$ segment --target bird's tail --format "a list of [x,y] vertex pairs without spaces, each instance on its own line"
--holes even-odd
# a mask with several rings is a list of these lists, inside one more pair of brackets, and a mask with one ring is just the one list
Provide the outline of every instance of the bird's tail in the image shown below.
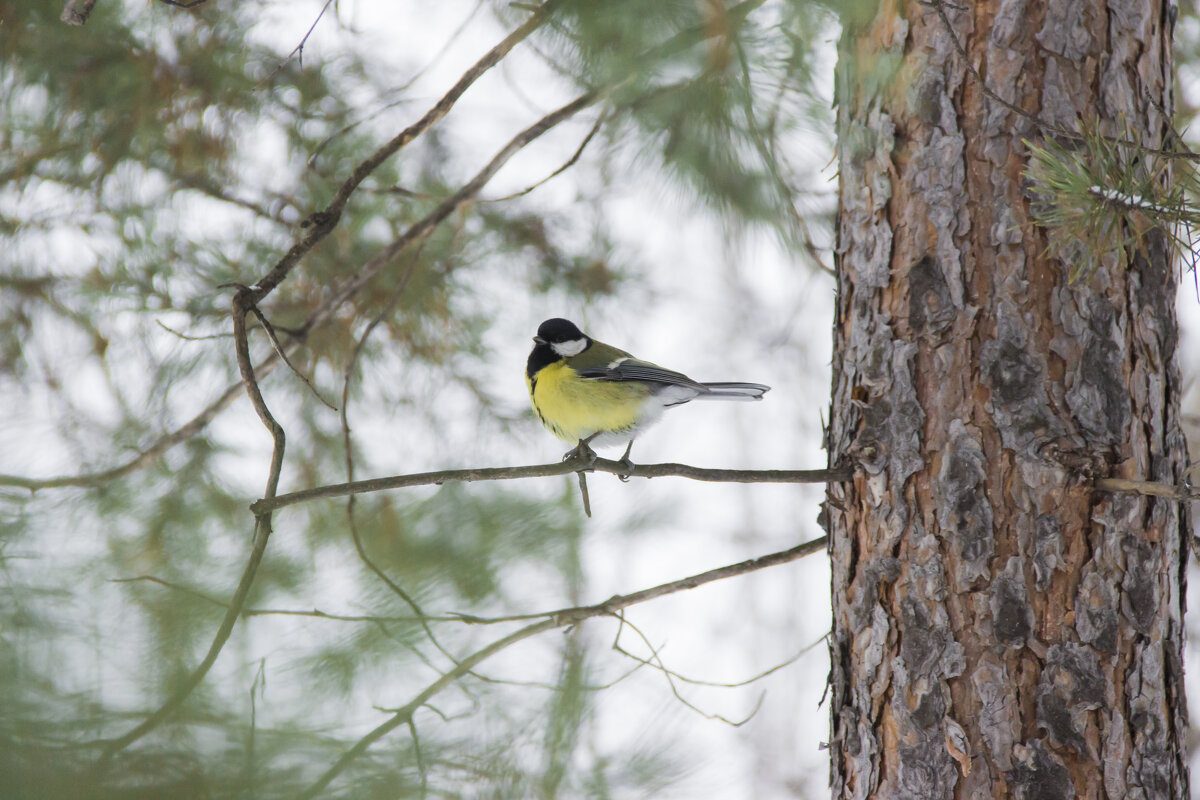
[[742,401],[761,400],[763,395],[772,387],[755,383],[728,382],[702,383],[701,385],[709,391],[698,395],[695,399],[710,400],[725,400]]

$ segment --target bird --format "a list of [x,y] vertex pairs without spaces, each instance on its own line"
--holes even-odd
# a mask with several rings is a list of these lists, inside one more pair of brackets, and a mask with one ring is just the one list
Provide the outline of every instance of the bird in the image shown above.
[[526,365],[526,381],[533,409],[546,428],[558,438],[577,445],[564,455],[564,460],[576,455],[592,464],[597,458],[590,445],[613,446],[629,441],[621,462],[632,468],[629,457],[634,439],[641,431],[658,420],[664,410],[696,399],[751,401],[761,400],[770,387],[759,383],[731,382],[704,383],[693,380],[686,375],[637,358],[627,352],[589,337],[568,319],[552,318],[540,324]]

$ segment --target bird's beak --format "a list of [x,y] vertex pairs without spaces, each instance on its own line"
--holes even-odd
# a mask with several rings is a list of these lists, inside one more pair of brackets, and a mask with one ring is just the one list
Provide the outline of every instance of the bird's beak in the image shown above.
[[546,344],[546,340],[539,336],[533,336],[533,341],[538,344]]

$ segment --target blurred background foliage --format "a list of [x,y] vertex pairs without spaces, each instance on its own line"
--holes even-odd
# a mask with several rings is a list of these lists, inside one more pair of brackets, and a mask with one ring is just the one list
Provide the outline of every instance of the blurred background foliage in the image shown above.
[[[419,84],[425,65],[415,55],[401,74],[345,3],[296,3],[208,1],[188,10],[161,3],[99,0],[85,27],[64,26],[55,2],[0,0],[0,395],[6,399],[0,439],[0,793],[5,797],[288,797],[304,789],[380,718],[373,705],[401,705],[459,656],[491,639],[491,630],[420,622],[396,585],[424,609],[498,615],[596,600],[583,596],[580,502],[570,487],[457,486],[359,497],[351,520],[345,503],[316,503],[283,513],[239,626],[214,670],[169,721],[120,753],[103,774],[92,771],[100,745],[148,716],[202,659],[246,557],[253,523],[246,504],[261,492],[270,450],[238,387],[224,283],[253,283],[302,235],[301,221],[325,204],[358,163],[426,110],[450,84]],[[378,168],[354,194],[340,223],[269,298],[264,308],[301,370],[339,407],[346,385],[355,477],[514,461],[531,414],[496,397],[496,379],[514,380],[518,365],[495,363],[504,310],[572,302],[642,314],[648,273],[687,266],[647,264],[604,202],[613,189],[651,175],[731,229],[762,229],[794,249],[811,252],[810,230],[828,241],[830,201],[801,192],[814,168],[789,161],[783,142],[830,136],[828,97],[814,87],[834,24],[829,10],[813,0],[719,1],[565,1],[519,50],[524,66],[505,74],[504,119],[455,113]],[[512,667],[517,685],[476,673],[433,705],[444,721],[379,741],[332,784],[329,797],[651,797],[694,767],[666,741],[613,741],[599,734],[594,649],[610,645],[574,631],[540,643],[538,678]],[[490,187],[313,327],[308,322],[364,263],[468,180],[513,132],[578,92],[603,87],[607,96],[570,135],[595,134],[549,200],[542,189],[508,199]],[[347,450],[341,420],[290,374],[278,369],[262,383],[289,436],[283,486],[297,488],[347,480]],[[435,45],[482,53],[530,15],[529,3],[458,3],[441,9],[475,25]],[[535,145],[513,169],[511,194],[539,182],[564,162]],[[419,39],[426,5],[394,2],[386,13]],[[337,622],[264,611],[316,609],[371,619]],[[632,534],[669,511],[647,508],[624,523]],[[251,333],[256,359],[271,352],[260,330]],[[315,38],[293,52],[312,23]]]

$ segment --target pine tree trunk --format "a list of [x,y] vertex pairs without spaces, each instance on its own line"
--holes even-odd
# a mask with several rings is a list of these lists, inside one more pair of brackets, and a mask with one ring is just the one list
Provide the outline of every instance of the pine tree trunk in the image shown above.
[[845,25],[838,72],[840,207],[830,458],[863,465],[854,481],[831,487],[826,511],[831,540],[834,621],[831,641],[832,781],[835,798],[1165,798],[1188,798],[1182,665],[1184,570],[1190,524],[1186,508],[1173,500],[1094,491],[1090,480],[1104,475],[1175,484],[1181,481],[1188,457],[1180,428],[1174,262],[1163,235],[1146,236],[1125,270],[1113,261],[1072,284],[1070,264],[1048,254],[1046,233],[1033,224],[1024,174],[1029,142],[1046,136],[1037,124],[985,96],[957,49],[956,39],[991,91],[1044,120],[1074,130],[1080,118],[1098,120],[1109,135],[1131,127],[1146,145],[1161,145],[1171,114],[1173,5],[1157,0],[987,0],[936,7],[910,0],[884,1]]

